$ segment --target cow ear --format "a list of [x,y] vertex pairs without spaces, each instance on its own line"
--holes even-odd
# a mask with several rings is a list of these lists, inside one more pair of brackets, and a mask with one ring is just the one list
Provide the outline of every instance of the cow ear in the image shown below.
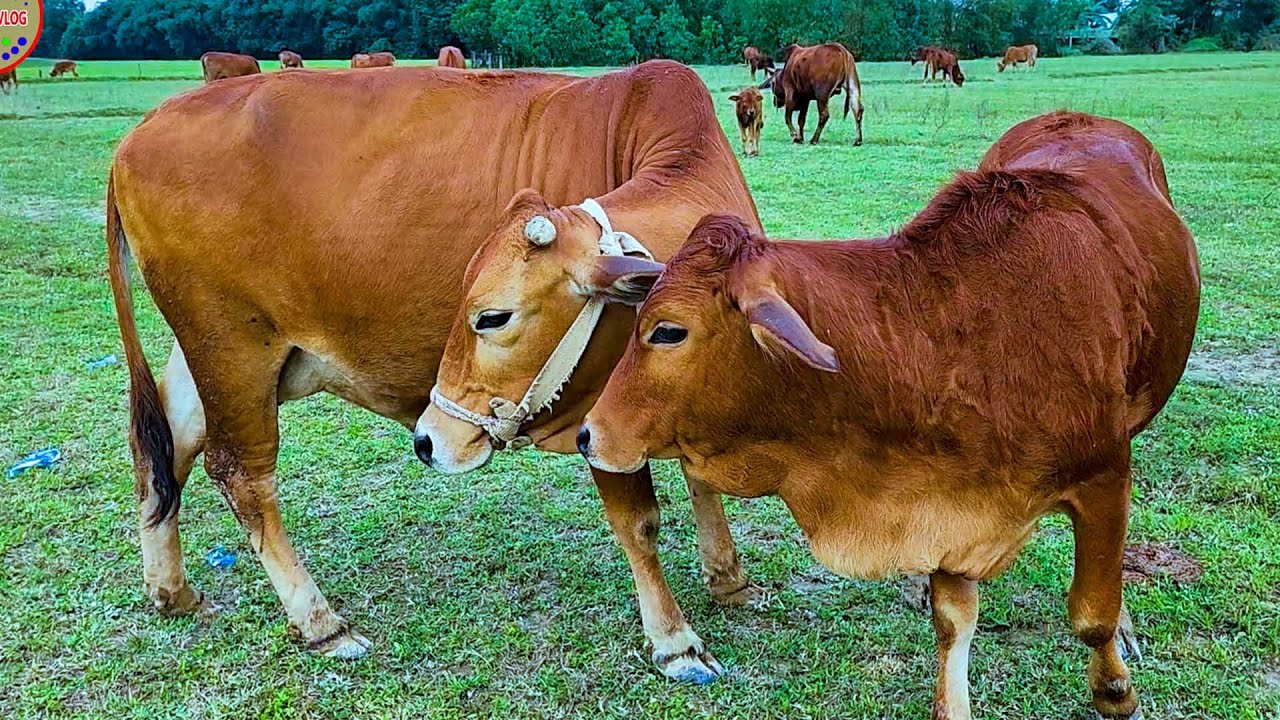
[[840,365],[836,352],[832,347],[820,341],[805,322],[790,304],[773,290],[766,290],[743,302],[741,306],[749,321],[752,334],[757,343],[769,352],[779,348],[796,356],[811,367],[826,372],[835,373],[839,371]]
[[608,301],[634,305],[642,303],[665,268],[664,264],[638,257],[626,256],[600,255],[591,260],[577,283],[583,294],[592,297],[602,297]]
[[736,103],[740,98],[740,96],[735,94],[736,95],[729,96],[729,100]]

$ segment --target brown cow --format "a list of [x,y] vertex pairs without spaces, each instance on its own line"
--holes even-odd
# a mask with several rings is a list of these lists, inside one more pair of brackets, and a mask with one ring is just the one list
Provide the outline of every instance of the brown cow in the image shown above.
[[756,79],[756,74],[758,70],[765,70],[767,73],[776,69],[774,61],[769,55],[763,53],[754,46],[747,46],[743,52],[744,59],[750,71],[753,83]]
[[5,95],[9,95],[11,91],[16,92],[18,85],[18,76],[15,68],[11,68],[10,70],[0,71],[0,89]]
[[211,51],[203,54],[200,59],[204,82],[208,83],[222,79],[257,74],[261,72],[258,60],[252,56],[234,53]]
[[438,67],[448,67],[462,69],[466,69],[467,65],[463,53],[459,48],[452,46],[445,46],[440,48],[437,63]]
[[279,61],[282,70],[289,69],[300,69],[304,67],[303,60],[300,54],[286,49],[282,49],[279,54]]
[[735,115],[739,126],[744,155],[750,157],[759,155],[760,136],[763,125],[763,98],[756,87],[748,87],[728,99],[735,103]]
[[351,58],[351,68],[362,68],[385,67],[394,66],[396,59],[392,53],[388,52],[377,52],[373,53],[358,53]]
[[1165,405],[1184,369],[1196,328],[1200,284],[1195,242],[1169,202],[1160,157],[1141,133],[1117,121],[1059,112],[1014,126],[990,151],[977,172],[960,173],[911,224],[886,239],[842,242],[769,242],[732,215],[714,214],[700,223],[644,303],[629,346],[579,435],[580,448],[598,471],[627,472],[654,458],[680,458],[687,473],[720,492],[742,496],[780,495],[802,528],[817,559],[839,574],[872,578],[894,573],[930,573],[940,667],[933,710],[934,718],[969,719],[967,660],[977,618],[977,583],[1006,569],[1046,513],[1064,511],[1074,524],[1076,562],[1068,603],[1073,629],[1093,653],[1088,675],[1096,709],[1107,718],[1135,717],[1138,701],[1120,653],[1134,638],[1121,598],[1121,568],[1130,494],[1130,441]]
[[[810,143],[816,145],[829,118],[828,106],[830,97],[843,89],[845,93],[844,114],[847,118],[852,106],[856,124],[855,146],[861,145],[863,140],[862,127],[863,111],[860,84],[853,55],[843,46],[837,43],[808,47],[793,45],[786,49],[788,60],[781,70],[771,73],[761,87],[773,89],[775,107],[785,108],[785,120],[795,143],[802,143],[809,102],[816,101],[819,113],[819,121]],[[799,129],[793,126],[792,115],[797,110]]]
[[[483,342],[486,360],[512,364],[483,368],[467,386],[441,379],[442,391],[471,407],[487,408],[485,393],[511,393],[548,356],[586,296],[637,298],[624,273],[617,288],[606,281],[611,262],[640,262],[631,258],[601,258],[601,226],[576,204],[595,197],[618,228],[630,232],[661,258],[669,257],[703,213],[726,207],[758,224],[754,205],[705,87],[694,72],[677,63],[658,61],[592,78],[530,72],[475,72],[406,67],[379,71],[376,84],[360,73],[274,73],[230,83],[215,83],[167,100],[122,141],[112,165],[107,216],[110,274],[131,378],[132,428],[146,594],[163,614],[198,608],[203,597],[188,584],[177,535],[178,496],[198,453],[251,539],[292,623],[311,647],[337,656],[360,656],[369,644],[332,610],[289,543],[275,492],[278,404],[324,390],[412,428],[427,406],[438,367],[469,368],[444,347],[456,323],[452,352]],[[599,474],[607,507],[638,567],[637,581],[667,674],[705,680],[716,667],[675,607],[642,518],[656,523],[657,507],[648,477]],[[522,429],[539,448],[573,453],[576,430],[626,343],[634,310],[610,306],[561,400]],[[760,592],[742,572],[718,496],[690,484],[705,574],[716,599],[731,604],[753,600]],[[158,389],[138,344],[126,274],[130,249],[177,340]],[[432,463],[451,471],[459,461],[442,434]],[[536,213],[540,243],[553,230],[555,242],[534,246],[524,230]],[[515,292],[535,293],[536,311],[522,304]],[[433,460],[429,441],[417,441],[418,452]]]
[[939,72],[943,73],[944,81],[949,78],[958,86],[962,86],[965,79],[958,62],[958,56],[953,52],[937,46],[927,46],[917,49],[910,59],[913,66],[917,61],[924,61],[924,72],[923,83],[936,79]]
[[50,78],[58,77],[69,73],[73,76],[78,78],[78,66],[75,61],[67,60],[60,60],[55,62],[53,67],[50,72]]
[[1038,48],[1034,43],[1020,46],[1012,46],[1007,49],[1003,57],[997,63],[998,72],[1003,72],[1007,66],[1015,66],[1025,63],[1028,70],[1033,69],[1036,65],[1038,54]]

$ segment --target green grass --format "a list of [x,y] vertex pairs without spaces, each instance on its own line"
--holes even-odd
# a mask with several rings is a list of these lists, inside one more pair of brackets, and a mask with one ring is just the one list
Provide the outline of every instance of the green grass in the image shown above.
[[[79,80],[26,81],[19,94],[0,101],[0,462],[6,465],[32,449],[57,444],[66,455],[59,467],[0,482],[0,611],[8,639],[0,644],[0,715],[109,717],[386,716],[919,718],[927,716],[933,678],[933,634],[927,619],[901,605],[897,583],[839,580],[815,565],[786,510],[776,500],[730,501],[729,513],[749,573],[777,596],[764,611],[715,608],[701,586],[689,507],[676,470],[664,464],[657,473],[666,517],[661,546],[669,578],[693,625],[732,672],[706,689],[672,684],[653,671],[644,648],[629,574],[580,460],[529,453],[507,456],[469,477],[440,477],[415,460],[403,429],[327,397],[285,406],[280,474],[286,521],[298,548],[329,598],[377,644],[370,658],[350,664],[313,657],[289,640],[276,596],[217,492],[198,469],[184,495],[183,534],[192,581],[223,608],[211,617],[166,620],[151,613],[142,598],[126,425],[126,375],[120,367],[88,372],[85,362],[121,350],[103,271],[102,197],[112,149],[145,112],[168,95],[196,85],[195,62],[87,63]],[[1164,155],[1175,202],[1198,240],[1206,288],[1193,366],[1165,413],[1135,444],[1137,474],[1131,542],[1168,542],[1204,563],[1206,574],[1192,586],[1166,581],[1126,588],[1146,654],[1132,669],[1148,718],[1276,718],[1280,708],[1280,424],[1280,54],[1197,54],[1042,61],[1036,73],[995,73],[993,60],[967,62],[965,88],[919,87],[908,64],[863,64],[867,146],[852,149],[850,123],[833,119],[821,147],[791,146],[780,115],[767,113],[762,157],[742,162],[768,231],[778,237],[850,237],[883,234],[908,219],[957,168],[971,167],[1002,131],[1031,114],[1066,107],[1119,117],[1147,134]],[[1065,523],[1051,518],[1008,575],[985,585],[971,676],[977,718],[1087,718],[1086,651],[1070,634],[1065,607],[1072,544]],[[744,67],[701,68],[736,148],[728,95],[748,82]],[[171,339],[153,307],[143,300],[139,322],[157,365]],[[217,543],[239,551],[242,560],[229,572],[213,572],[200,557]]]

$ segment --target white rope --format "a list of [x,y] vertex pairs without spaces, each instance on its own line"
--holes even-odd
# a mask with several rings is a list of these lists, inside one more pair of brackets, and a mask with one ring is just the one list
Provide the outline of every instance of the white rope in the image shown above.
[[[488,416],[471,411],[443,395],[436,384],[430,392],[430,400],[442,413],[483,428],[502,449],[518,450],[533,443],[528,436],[520,434],[520,429],[527,420],[548,408],[556,401],[584,354],[606,304],[602,297],[594,296],[587,299],[586,303],[533,380],[519,403],[497,397],[490,399],[489,406],[494,415]],[[601,255],[640,255],[652,261],[653,256],[639,241],[628,233],[615,231],[605,211],[595,199],[588,198],[578,207],[594,219],[601,228],[599,247]]]

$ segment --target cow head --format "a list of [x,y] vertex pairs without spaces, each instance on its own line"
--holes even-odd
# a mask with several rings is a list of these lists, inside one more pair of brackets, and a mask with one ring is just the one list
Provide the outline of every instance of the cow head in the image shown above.
[[777,435],[780,420],[769,413],[785,404],[783,396],[840,369],[835,350],[818,339],[777,283],[769,243],[733,215],[713,214],[702,219],[644,303],[627,349],[578,435],[579,448],[595,468],[614,472],[634,471],[651,458],[714,456],[754,442],[788,441]]
[[952,80],[956,86],[963,86],[965,79],[965,77],[960,67],[958,62],[951,64],[949,71]]
[[[554,208],[532,190],[519,192],[504,212],[495,232],[481,245],[470,262],[465,275],[466,295],[452,326],[437,376],[437,393],[416,424],[415,449],[421,460],[445,472],[465,472],[487,463],[499,438],[475,422],[457,417],[469,413],[482,418],[501,418],[519,403],[591,298],[630,306],[641,302],[663,267],[658,263],[623,254],[602,255],[602,227],[581,208]],[[543,448],[571,452],[577,421],[589,406],[626,340],[628,308],[609,308],[590,337],[592,352],[568,359],[569,366],[552,380],[551,395],[562,389],[558,385],[570,371],[574,373],[555,409],[578,408],[578,415],[562,421],[562,428],[547,421],[550,413],[534,414],[520,429]]]
[[729,100],[735,104],[735,114],[741,127],[749,127],[757,121],[762,115],[762,94],[754,87],[746,87],[737,94],[729,96]]

